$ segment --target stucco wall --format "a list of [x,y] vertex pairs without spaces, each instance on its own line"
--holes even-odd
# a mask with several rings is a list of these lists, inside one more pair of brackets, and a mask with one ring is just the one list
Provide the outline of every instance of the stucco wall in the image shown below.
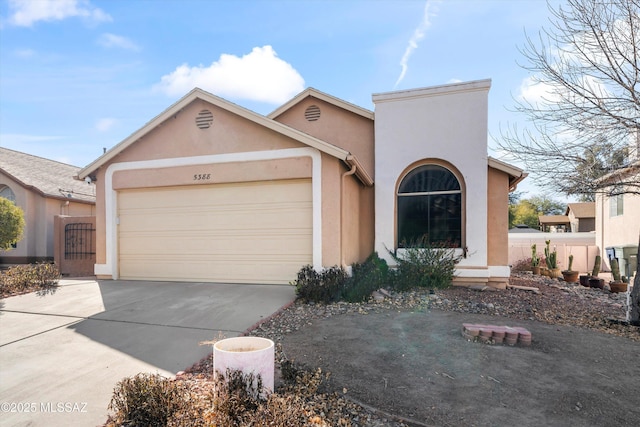
[[[374,162],[374,124],[373,120],[345,110],[337,106],[313,97],[307,97],[292,108],[279,115],[275,120],[337,146],[356,156],[369,175],[375,179]],[[316,104],[320,109],[320,119],[313,121],[306,120],[304,113],[308,107]]]
[[488,168],[488,188],[487,199],[488,203],[487,232],[487,237],[488,265],[503,266],[508,264],[508,200],[509,176],[505,173],[492,168]]
[[633,263],[633,259],[628,258],[629,253],[637,253],[638,240],[640,233],[640,196],[629,194],[623,195],[624,201],[623,215],[610,216],[610,208],[611,198],[600,195],[596,195],[596,245],[601,249],[603,256],[603,261],[609,269],[609,262],[606,255],[607,248],[614,248],[616,257],[620,260],[620,267],[623,274],[629,274],[635,270],[635,266],[626,264],[625,258]]
[[[97,171],[97,240],[96,271],[99,277],[108,277],[115,268],[107,255],[108,247],[117,247],[113,231],[109,232],[107,217],[116,213],[106,211],[105,199],[114,200],[113,194],[123,188],[147,188],[163,186],[197,185],[192,176],[201,173],[207,174],[206,184],[214,183],[288,179],[316,176],[313,170],[317,161],[319,166],[320,199],[321,235],[321,266],[340,265],[342,258],[342,231],[350,233],[346,247],[349,252],[349,261],[362,259],[360,249],[368,245],[361,242],[359,224],[352,216],[348,227],[341,228],[341,176],[347,169],[342,161],[284,135],[266,128],[247,119],[200,100],[196,100],[165,122],[156,124],[155,128],[121,152]],[[361,206],[360,193],[365,187],[353,183],[357,179],[352,175],[346,179],[348,197],[347,201],[357,212]],[[315,156],[314,161],[308,154],[297,156],[265,160],[260,160],[261,153],[282,152],[290,149],[312,150]],[[194,119],[203,108],[213,112],[213,122],[210,128],[203,130],[196,127]],[[364,223],[372,224],[373,213],[370,208]],[[189,159],[201,159],[206,157],[212,159],[209,163],[193,162]],[[105,193],[106,180],[112,190],[112,196]],[[192,163],[184,164],[178,162],[181,158]],[[370,202],[364,201],[364,206],[370,206]],[[259,158],[251,160],[251,156]]]
[[375,198],[375,217],[376,251],[390,261],[385,248],[395,248],[395,231],[396,187],[403,172],[411,164],[421,159],[441,160],[452,164],[461,174],[465,189],[466,215],[463,226],[466,233],[463,246],[468,248],[468,257],[460,263],[459,270],[467,268],[477,271],[478,267],[487,268],[487,106],[489,81],[475,82],[375,95],[373,99],[375,106],[375,134],[376,140],[375,155],[376,175]]
[[4,264],[21,263],[27,263],[53,260],[54,254],[54,216],[63,214],[73,216],[94,214],[94,205],[70,200],[68,204],[64,198],[56,198],[46,197],[32,189],[26,188],[4,174],[0,174],[0,185],[7,185],[15,194],[15,204],[24,210],[25,220],[25,226],[23,237],[17,244],[16,248],[9,251],[0,251],[0,263]]

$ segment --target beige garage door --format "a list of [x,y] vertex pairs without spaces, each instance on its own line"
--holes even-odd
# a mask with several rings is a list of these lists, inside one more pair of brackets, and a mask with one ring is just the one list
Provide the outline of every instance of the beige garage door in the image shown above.
[[119,273],[122,279],[134,279],[208,281],[234,283],[286,283],[295,279],[297,271],[304,265],[312,263],[312,195],[311,180],[291,180],[129,190],[119,191],[118,198]]

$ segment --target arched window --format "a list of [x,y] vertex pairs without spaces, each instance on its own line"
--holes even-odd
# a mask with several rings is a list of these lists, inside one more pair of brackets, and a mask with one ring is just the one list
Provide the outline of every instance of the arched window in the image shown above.
[[439,246],[456,247],[462,247],[462,193],[460,183],[454,174],[443,166],[429,164],[417,167],[406,175],[401,181],[397,195],[397,244],[399,248],[427,244]]
[[11,188],[5,185],[0,185],[0,197],[3,197],[15,203],[15,195]]

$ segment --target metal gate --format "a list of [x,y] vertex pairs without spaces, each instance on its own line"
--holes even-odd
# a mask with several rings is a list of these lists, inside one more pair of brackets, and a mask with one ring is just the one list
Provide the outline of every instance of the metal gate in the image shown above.
[[64,258],[70,260],[74,260],[89,259],[95,256],[94,246],[95,230],[93,223],[71,223],[65,225],[65,233],[64,237],[65,245]]

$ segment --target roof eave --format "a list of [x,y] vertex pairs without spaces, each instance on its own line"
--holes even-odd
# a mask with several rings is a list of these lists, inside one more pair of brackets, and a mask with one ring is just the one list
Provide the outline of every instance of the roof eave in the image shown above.
[[355,174],[366,187],[373,187],[374,181],[355,156],[349,154],[345,160],[346,163],[350,166],[355,166],[356,170]]
[[267,118],[274,119],[290,109],[307,97],[310,96],[317,98],[330,104],[334,105],[370,120],[374,120],[374,113],[371,111],[333,96],[320,91],[314,88],[307,88],[295,96],[290,100],[267,115]]
[[502,161],[496,159],[489,156],[488,159],[488,166],[506,173],[509,175],[509,191],[512,192],[516,190],[518,184],[524,180],[529,174],[517,167]]
[[306,145],[317,149],[327,154],[344,161],[350,153],[338,147],[311,136],[305,133],[244,108],[197,88],[195,88],[182,98],[128,137],[119,143],[96,160],[79,171],[76,178],[82,180],[113,159],[122,151],[147,134],[161,123],[168,119],[197,99],[203,100],[261,125],[269,129],[296,140]]

